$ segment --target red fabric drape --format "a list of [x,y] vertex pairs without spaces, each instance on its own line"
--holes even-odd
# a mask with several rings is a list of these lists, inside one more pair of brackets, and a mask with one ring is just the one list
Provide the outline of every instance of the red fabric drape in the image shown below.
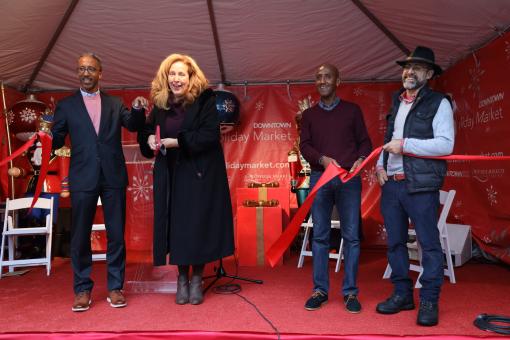
[[[292,147],[297,135],[294,117],[298,109],[298,101],[310,96],[315,103],[318,98],[314,85],[264,86],[234,87],[228,89],[236,94],[241,104],[241,122],[233,131],[222,136],[233,205],[236,201],[235,188],[246,187],[248,182],[263,182],[276,181],[289,190],[291,205],[296,206],[294,195],[290,193],[290,172],[287,161],[287,153]],[[505,122],[509,101],[503,98],[510,85],[502,75],[510,72],[507,66],[510,56],[510,32],[496,41],[462,61],[443,74],[432,86],[452,95],[454,105],[457,134],[454,153],[478,155],[508,155],[510,143],[505,137],[510,133],[510,124]],[[474,237],[484,250],[510,264],[510,202],[504,198],[510,193],[510,166],[508,162],[450,161],[444,190],[455,189],[457,193],[450,215],[449,222],[471,225]],[[123,130],[123,141],[128,167],[130,182],[128,189],[128,206],[126,238],[129,254],[139,251],[149,254],[152,246],[152,178],[151,162],[138,154],[135,134]],[[401,87],[398,83],[383,83],[341,84],[338,93],[340,98],[358,103],[363,111],[366,124],[374,146],[381,145],[386,127],[385,117],[390,105],[391,93]],[[360,173],[363,181],[362,210],[365,245],[385,245],[385,230],[379,207],[380,189],[374,178],[374,163]],[[128,105],[136,95],[148,96],[148,90],[117,90],[109,93],[121,96]],[[45,93],[37,95],[40,99],[52,105],[68,93]]]
[[[504,94],[510,91],[510,84],[507,80],[510,71],[507,66],[510,59],[510,34],[508,33],[484,48],[468,56],[449,70],[437,80],[436,86],[451,95],[455,109],[456,133],[456,141],[454,153],[480,155],[505,156],[510,154],[510,143],[507,137],[510,133],[510,126],[507,115],[510,108],[510,103]],[[477,242],[485,251],[507,263],[510,263],[510,202],[507,198],[510,193],[510,163],[505,161],[497,162],[476,162],[454,161],[448,163],[448,176],[444,188],[457,190],[457,194],[450,212],[453,222],[472,225],[472,233]]]
[[[298,137],[294,118],[299,109],[298,101],[310,96],[313,102],[317,102],[318,98],[314,85],[292,85],[289,89],[285,86],[256,86],[248,87],[245,95],[244,88],[238,87],[228,88],[239,98],[241,105],[241,123],[232,131],[222,137],[234,211],[236,202],[235,192],[237,187],[247,187],[248,182],[261,182],[278,181],[281,186],[288,189],[292,206],[296,206],[295,196],[290,191],[290,172],[287,160],[287,154]],[[152,244],[152,161],[141,157],[136,144],[136,134],[123,130],[123,142],[130,183],[127,194],[126,239],[129,258],[150,260]],[[339,87],[338,94],[342,99],[357,102],[364,112],[365,121],[374,145],[382,142],[385,125],[385,115],[390,102],[390,94],[398,88],[399,84],[346,84]],[[365,218],[364,227],[367,231],[367,242],[371,244],[385,245],[383,228],[377,205],[372,202],[377,201],[380,191],[373,177],[374,170],[373,166],[362,172],[363,184],[363,214]],[[148,91],[142,90],[119,91],[108,92],[122,97],[124,103],[129,104],[138,95],[148,96]],[[37,97],[42,101],[54,103],[70,93],[42,93]],[[94,243],[98,248],[105,245],[104,235],[95,235]]]

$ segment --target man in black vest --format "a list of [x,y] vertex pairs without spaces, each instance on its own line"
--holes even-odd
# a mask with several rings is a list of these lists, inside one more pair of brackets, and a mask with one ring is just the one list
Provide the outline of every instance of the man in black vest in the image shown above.
[[409,217],[414,224],[418,241],[423,251],[422,261],[423,271],[419,281],[422,285],[417,323],[424,326],[432,326],[438,324],[438,304],[440,289],[443,282],[443,255],[437,226],[439,203],[439,194],[446,172],[446,161],[412,157],[402,154],[412,154],[420,156],[438,156],[451,154],[454,146],[454,124],[452,106],[444,94],[432,91],[427,85],[428,80],[442,72],[441,68],[436,64],[433,51],[426,47],[418,46],[406,60],[396,62],[403,67],[402,79],[403,87],[393,98],[392,105],[388,118],[388,126],[385,138],[384,151],[381,155],[377,164],[377,179],[382,188],[381,209],[387,233],[388,251],[388,261],[392,269],[391,280],[394,286],[394,291],[391,297],[377,305],[376,311],[383,314],[392,314],[415,308],[413,297],[413,283],[409,276],[409,260],[407,244]]

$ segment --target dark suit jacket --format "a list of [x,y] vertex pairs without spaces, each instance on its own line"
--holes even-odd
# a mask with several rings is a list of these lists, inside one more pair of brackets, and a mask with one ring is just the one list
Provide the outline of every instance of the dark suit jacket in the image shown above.
[[122,103],[120,99],[101,92],[101,116],[99,134],[96,133],[80,92],[75,93],[61,100],[56,107],[52,129],[53,139],[53,148],[63,147],[67,133],[69,133],[71,142],[71,160],[69,173],[70,191],[88,191],[96,189],[102,171],[106,179],[106,185],[112,188],[121,188],[127,186],[127,172],[121,142],[121,125],[131,131],[135,131],[143,126],[145,120],[144,111],[133,110],[131,113]]

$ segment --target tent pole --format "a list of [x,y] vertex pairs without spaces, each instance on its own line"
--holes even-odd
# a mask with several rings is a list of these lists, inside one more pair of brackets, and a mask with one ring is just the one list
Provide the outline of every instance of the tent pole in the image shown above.
[[213,34],[215,48],[219,66],[221,79],[221,83],[226,84],[226,78],[224,66],[218,32],[217,28],[212,0],[207,0],[208,11],[211,25],[211,29]]
[[38,63],[34,69],[27,83],[23,86],[22,92],[26,92],[29,90],[38,74],[47,59],[58,39],[69,19],[79,1],[80,0],[72,0],[63,17],[59,25],[54,33]]
[[380,29],[386,37],[390,39],[404,54],[406,56],[410,55],[410,50],[387,28],[375,15],[362,4],[360,0],[351,0],[354,5],[370,19],[372,23]]

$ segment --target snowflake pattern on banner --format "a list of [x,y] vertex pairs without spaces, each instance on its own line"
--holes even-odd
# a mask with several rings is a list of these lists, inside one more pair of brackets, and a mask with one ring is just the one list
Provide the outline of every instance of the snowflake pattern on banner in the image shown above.
[[476,57],[474,54],[475,62],[474,68],[470,68],[469,71],[471,82],[468,87],[472,92],[473,90],[473,98],[477,98],[479,97],[480,89],[480,83],[482,75],[486,72],[480,66],[480,62]]
[[30,124],[31,124],[37,119],[37,115],[34,109],[24,108],[20,113],[20,117],[22,122],[26,122]]
[[377,100],[378,112],[378,130],[380,134],[384,135],[386,131],[387,126],[386,119],[386,111],[384,97],[384,95],[381,91],[378,96]]
[[256,111],[259,112],[262,110],[263,110],[264,106],[264,103],[260,100],[256,102],[255,107]]
[[153,188],[153,186],[149,184],[149,180],[148,175],[143,175],[143,179],[141,176],[132,176],[132,185],[128,187],[128,191],[132,192],[133,196],[133,201],[136,202],[140,200],[150,201],[150,192]]
[[353,94],[356,96],[360,96],[364,94],[364,91],[361,89],[363,88],[357,87],[355,89],[354,87]]
[[376,173],[375,166],[372,166],[371,168],[367,170],[368,169],[363,170],[363,174],[362,179],[367,182],[370,187],[372,187],[376,181]]
[[387,233],[384,224],[378,224],[377,227],[377,235],[379,239],[385,241],[387,237]]
[[506,60],[510,60],[510,42],[506,41],[505,42],[505,48]]
[[488,196],[488,200],[491,206],[493,206],[497,204],[498,203],[497,199],[497,195],[498,193],[491,184],[489,188],[486,188],[486,191]]
[[456,200],[454,206],[456,211],[454,212],[453,217],[457,220],[462,220],[464,216],[464,214],[458,212],[457,210],[462,210],[463,205],[463,201],[461,200]]

